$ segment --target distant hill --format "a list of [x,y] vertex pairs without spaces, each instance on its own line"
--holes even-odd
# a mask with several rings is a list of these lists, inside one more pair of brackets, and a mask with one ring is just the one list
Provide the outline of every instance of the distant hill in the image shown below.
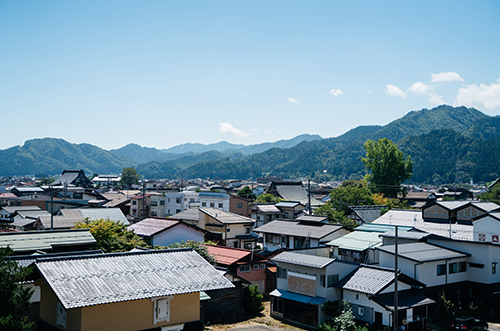
[[406,155],[410,155],[414,162],[412,182],[436,183],[462,181],[467,182],[472,178],[476,181],[490,181],[499,176],[500,170],[500,117],[491,117],[473,108],[444,106],[412,112],[383,126],[359,126],[338,137],[323,139],[316,135],[301,135],[289,140],[246,146],[220,142],[216,144],[184,144],[165,150],[161,150],[130,144],[110,152],[88,144],[71,144],[61,139],[52,138],[29,140],[23,145],[0,151],[0,175],[49,174],[59,174],[65,169],[83,169],[88,173],[119,173],[124,166],[134,165],[140,174],[148,178],[206,178],[219,179],[239,178],[244,179],[272,175],[287,178],[311,178],[317,180],[360,178],[367,172],[360,158],[366,154],[362,144],[368,139],[376,140],[385,137],[397,143]]

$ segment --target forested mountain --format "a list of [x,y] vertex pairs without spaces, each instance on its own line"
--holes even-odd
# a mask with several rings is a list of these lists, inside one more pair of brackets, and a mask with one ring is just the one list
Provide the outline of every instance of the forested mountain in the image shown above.
[[[224,150],[195,153],[186,146],[173,151],[186,151],[186,154],[167,153],[166,151],[130,144],[117,150],[107,151],[88,144],[71,144],[61,139],[46,138],[27,141],[22,147],[18,146],[0,151],[0,175],[33,174],[59,174],[65,169],[83,169],[88,173],[119,173],[124,166],[134,165],[139,173],[146,178],[239,178],[244,179],[270,175],[292,178],[306,177],[318,180],[329,179],[361,178],[366,172],[360,158],[366,154],[362,144],[368,139],[374,140],[385,137],[397,143],[406,155],[410,155],[414,162],[412,182],[440,183],[467,182],[472,178],[476,181],[489,181],[499,176],[500,170],[500,117],[491,117],[473,108],[444,106],[433,108],[414,111],[384,126],[361,126],[348,131],[339,137],[322,139],[309,135],[297,137],[291,140],[241,147],[223,142],[216,146]],[[290,146],[289,148],[268,148],[272,146]],[[262,148],[263,152],[248,154]],[[297,142],[303,138],[310,141]]]

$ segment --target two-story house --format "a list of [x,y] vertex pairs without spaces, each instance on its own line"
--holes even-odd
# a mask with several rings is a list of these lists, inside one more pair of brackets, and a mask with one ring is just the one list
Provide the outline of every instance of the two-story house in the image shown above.
[[322,310],[322,305],[327,301],[341,302],[343,293],[333,285],[357,268],[358,264],[329,258],[289,251],[280,253],[271,259],[277,266],[277,277],[276,290],[270,293],[271,299],[271,315],[277,318],[303,324],[309,327],[319,325],[329,319]]

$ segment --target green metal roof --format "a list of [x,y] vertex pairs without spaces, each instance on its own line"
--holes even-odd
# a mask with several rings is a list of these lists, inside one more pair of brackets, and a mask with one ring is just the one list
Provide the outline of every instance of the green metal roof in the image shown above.
[[382,233],[378,232],[355,231],[336,239],[331,241],[326,244],[328,246],[334,246],[338,247],[342,249],[358,251],[362,251],[382,245],[382,239],[378,236]]

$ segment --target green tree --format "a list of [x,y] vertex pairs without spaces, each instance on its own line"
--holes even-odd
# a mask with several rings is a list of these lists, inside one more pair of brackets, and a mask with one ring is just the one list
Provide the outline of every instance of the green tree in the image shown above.
[[238,196],[249,200],[255,200],[256,198],[256,196],[251,189],[247,186],[244,187],[244,188],[238,191]]
[[273,195],[269,193],[264,193],[257,196],[257,197],[254,202],[254,204],[273,203],[277,203],[283,200],[282,198],[276,197]]
[[7,258],[12,253],[12,249],[8,247],[6,248],[0,248],[0,330],[24,331],[31,330],[34,322],[28,322],[28,316],[24,316],[24,311],[31,306],[30,300],[33,290],[28,288],[24,288],[21,284],[31,272],[31,268],[25,268],[21,267],[14,261]]
[[260,315],[265,308],[263,302],[263,295],[259,291],[257,285],[251,285],[243,288],[243,309],[249,314],[253,316]]
[[150,247],[136,233],[131,230],[128,230],[126,225],[116,221],[100,219],[92,220],[86,217],[86,219],[75,224],[75,228],[89,228],[91,233],[97,242],[93,246],[97,249],[101,249],[104,253],[129,251],[137,246],[146,247]]
[[129,188],[134,184],[138,184],[139,182],[140,176],[137,172],[135,168],[131,167],[124,167],[122,170],[120,182],[125,187]]
[[400,185],[405,180],[411,178],[412,174],[412,169],[413,163],[408,155],[405,161],[402,150],[401,152],[395,143],[385,138],[376,141],[367,140],[364,145],[366,152],[366,156],[361,159],[370,173],[369,178],[370,184],[370,189],[374,192],[382,193],[391,198],[395,198],[401,190]]
[[483,193],[479,195],[479,199],[483,201],[487,201],[497,203],[495,204],[500,204],[500,184],[495,184],[492,189],[488,192]]
[[[214,265],[216,264],[216,259],[214,255],[209,253],[206,245],[207,243],[211,244],[215,244],[216,243],[208,242],[206,243],[198,241],[189,240],[187,241],[183,241],[171,244],[165,248],[169,248],[167,249],[176,248],[192,248],[207,261],[211,264]],[[155,247],[155,249],[158,248],[163,248],[161,247]]]
[[339,316],[334,318],[334,323],[336,326],[337,331],[354,331],[356,328],[354,315],[353,315],[351,307],[349,303],[343,300],[342,305],[343,303],[343,308],[342,312]]

